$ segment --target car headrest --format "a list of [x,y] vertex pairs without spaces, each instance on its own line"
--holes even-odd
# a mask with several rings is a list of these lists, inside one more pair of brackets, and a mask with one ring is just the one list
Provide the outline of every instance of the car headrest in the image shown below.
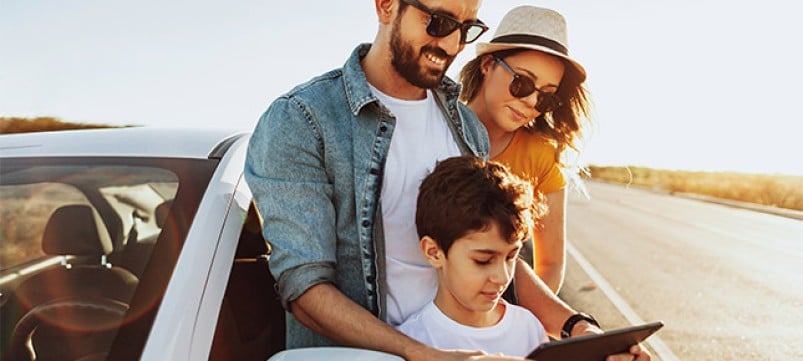
[[42,248],[45,253],[51,255],[63,255],[96,256],[106,255],[112,252],[113,246],[109,233],[99,214],[89,205],[67,205],[59,208],[51,215],[45,228],[42,241]]
[[166,220],[173,202],[172,199],[163,202],[155,208],[155,222],[158,228],[162,228]]

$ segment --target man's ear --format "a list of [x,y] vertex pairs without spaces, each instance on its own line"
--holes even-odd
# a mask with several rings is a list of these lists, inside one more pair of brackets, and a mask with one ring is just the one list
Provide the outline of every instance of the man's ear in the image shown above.
[[438,269],[442,267],[443,262],[445,258],[445,255],[440,248],[435,240],[428,236],[423,236],[420,241],[420,247],[423,254],[425,258],[430,264],[433,268]]
[[393,18],[394,8],[396,5],[396,1],[392,0],[375,0],[375,6],[378,18],[381,24],[389,24]]

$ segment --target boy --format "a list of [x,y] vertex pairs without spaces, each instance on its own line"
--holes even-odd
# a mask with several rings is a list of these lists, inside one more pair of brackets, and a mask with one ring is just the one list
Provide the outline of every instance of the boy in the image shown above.
[[409,317],[398,329],[409,336],[431,346],[442,349],[480,349],[493,354],[524,357],[539,344],[548,340],[544,327],[531,312],[521,307],[507,303],[501,297],[513,278],[516,260],[523,241],[530,237],[535,221],[545,214],[545,204],[542,195],[535,195],[530,184],[514,175],[503,165],[477,157],[464,156],[448,158],[438,163],[433,172],[422,181],[417,199],[416,222],[421,251],[438,274],[438,289],[434,300]]

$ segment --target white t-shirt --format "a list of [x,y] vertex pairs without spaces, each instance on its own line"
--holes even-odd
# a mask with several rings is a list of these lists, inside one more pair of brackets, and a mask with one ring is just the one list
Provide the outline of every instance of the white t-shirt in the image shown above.
[[433,299],[437,289],[437,275],[421,253],[415,222],[416,201],[420,184],[425,176],[429,174],[439,160],[462,154],[447,124],[447,120],[435,101],[432,92],[428,90],[426,99],[409,101],[390,97],[371,86],[372,93],[389,109],[396,119],[395,126],[384,171],[381,198],[384,236],[386,241],[387,303],[388,324],[395,326]]
[[525,357],[535,348],[542,343],[549,341],[544,328],[538,319],[529,311],[519,306],[513,305],[501,300],[506,306],[505,312],[501,320],[493,326],[480,328],[463,325],[453,320],[447,316],[432,302],[406,320],[402,325],[396,326],[398,330],[415,339],[425,344],[439,349],[450,350],[454,349],[471,350],[482,350],[492,354],[501,353],[506,356]]

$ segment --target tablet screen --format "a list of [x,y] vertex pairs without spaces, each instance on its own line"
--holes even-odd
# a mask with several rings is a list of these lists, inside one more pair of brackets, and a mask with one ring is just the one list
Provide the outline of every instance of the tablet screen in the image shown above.
[[661,321],[646,324],[606,331],[602,334],[584,335],[545,343],[540,345],[529,354],[528,359],[543,361],[576,360],[581,361],[603,361],[607,356],[628,351],[630,347],[644,340],[663,326]]

